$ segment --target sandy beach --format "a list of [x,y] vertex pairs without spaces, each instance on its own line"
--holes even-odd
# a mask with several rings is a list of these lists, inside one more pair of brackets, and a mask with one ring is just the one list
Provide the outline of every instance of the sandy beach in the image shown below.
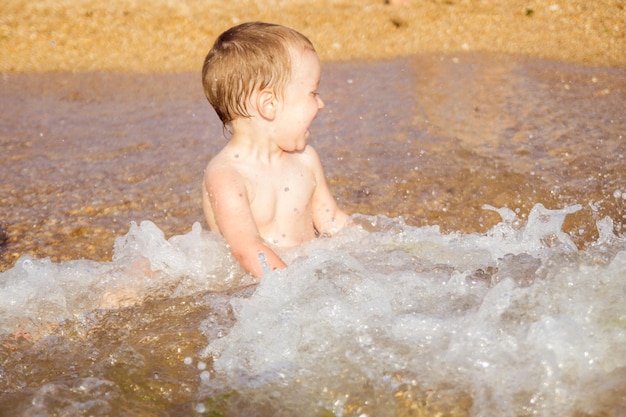
[[383,0],[243,0],[228,2],[213,0],[156,0],[149,2],[134,0],[95,1],[47,0],[32,2],[21,0],[6,0],[0,8],[0,72],[95,71],[151,72],[162,73],[198,71],[204,56],[217,35],[234,24],[252,20],[270,21],[294,27],[311,38],[323,60],[381,59],[426,52],[488,52],[532,56],[602,66],[626,66],[626,3],[622,0],[574,1],[562,0],[406,0],[403,6],[384,4]]

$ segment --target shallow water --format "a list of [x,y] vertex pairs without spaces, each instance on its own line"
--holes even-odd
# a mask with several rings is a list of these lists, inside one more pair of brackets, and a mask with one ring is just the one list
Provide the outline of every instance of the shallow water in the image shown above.
[[626,71],[522,58],[470,54],[417,56],[384,62],[325,63],[321,92],[327,106],[313,125],[313,142],[321,154],[334,193],[359,224],[336,237],[312,242],[287,254],[292,266],[254,286],[240,271],[221,240],[205,228],[199,202],[199,183],[206,160],[223,144],[220,126],[202,96],[198,75],[62,74],[4,75],[0,102],[1,184],[3,242],[0,281],[0,415],[204,415],[419,416],[423,415],[512,416],[620,416],[626,414],[626,243],[623,236],[626,200],[625,135]]

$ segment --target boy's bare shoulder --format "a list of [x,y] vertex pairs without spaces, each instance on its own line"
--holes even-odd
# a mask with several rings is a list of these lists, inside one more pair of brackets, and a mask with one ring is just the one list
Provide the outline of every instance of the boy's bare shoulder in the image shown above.
[[237,164],[230,154],[222,150],[209,161],[205,170],[205,182],[209,183],[232,182],[241,176],[240,170],[238,169]]
[[210,159],[207,165],[206,169],[207,173],[209,171],[213,171],[223,169],[229,166],[230,165],[226,159],[224,154],[222,150],[211,159]]
[[306,164],[308,164],[311,169],[316,171],[321,170],[322,166],[321,160],[319,155],[317,151],[311,146],[308,144],[302,153],[302,157]]

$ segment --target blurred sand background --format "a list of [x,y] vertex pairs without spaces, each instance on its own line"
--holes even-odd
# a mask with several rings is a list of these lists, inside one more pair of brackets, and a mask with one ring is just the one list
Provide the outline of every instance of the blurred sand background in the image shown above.
[[397,0],[405,5],[386,5],[383,0],[242,0],[228,1],[206,0],[36,0],[4,0],[0,6],[0,72],[92,71],[97,70],[147,73],[165,73],[199,71],[204,56],[217,35],[229,27],[248,20],[270,21],[293,27],[311,38],[323,60],[381,59],[424,52],[478,51],[533,56],[594,65],[626,66],[626,0]]

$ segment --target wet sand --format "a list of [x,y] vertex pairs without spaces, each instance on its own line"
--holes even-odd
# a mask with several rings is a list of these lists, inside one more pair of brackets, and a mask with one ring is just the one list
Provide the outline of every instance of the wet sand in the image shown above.
[[132,0],[95,1],[47,0],[37,1],[5,0],[0,8],[0,72],[89,71],[97,70],[165,73],[197,71],[210,45],[218,34],[232,25],[249,20],[270,21],[294,27],[311,38],[323,60],[380,59],[426,52],[487,52],[540,57],[595,65],[624,66],[626,62],[626,5],[623,0],[599,0],[592,2],[581,0],[404,0],[405,6],[386,5],[382,0],[271,0],[207,1],[158,0],[147,2]]

